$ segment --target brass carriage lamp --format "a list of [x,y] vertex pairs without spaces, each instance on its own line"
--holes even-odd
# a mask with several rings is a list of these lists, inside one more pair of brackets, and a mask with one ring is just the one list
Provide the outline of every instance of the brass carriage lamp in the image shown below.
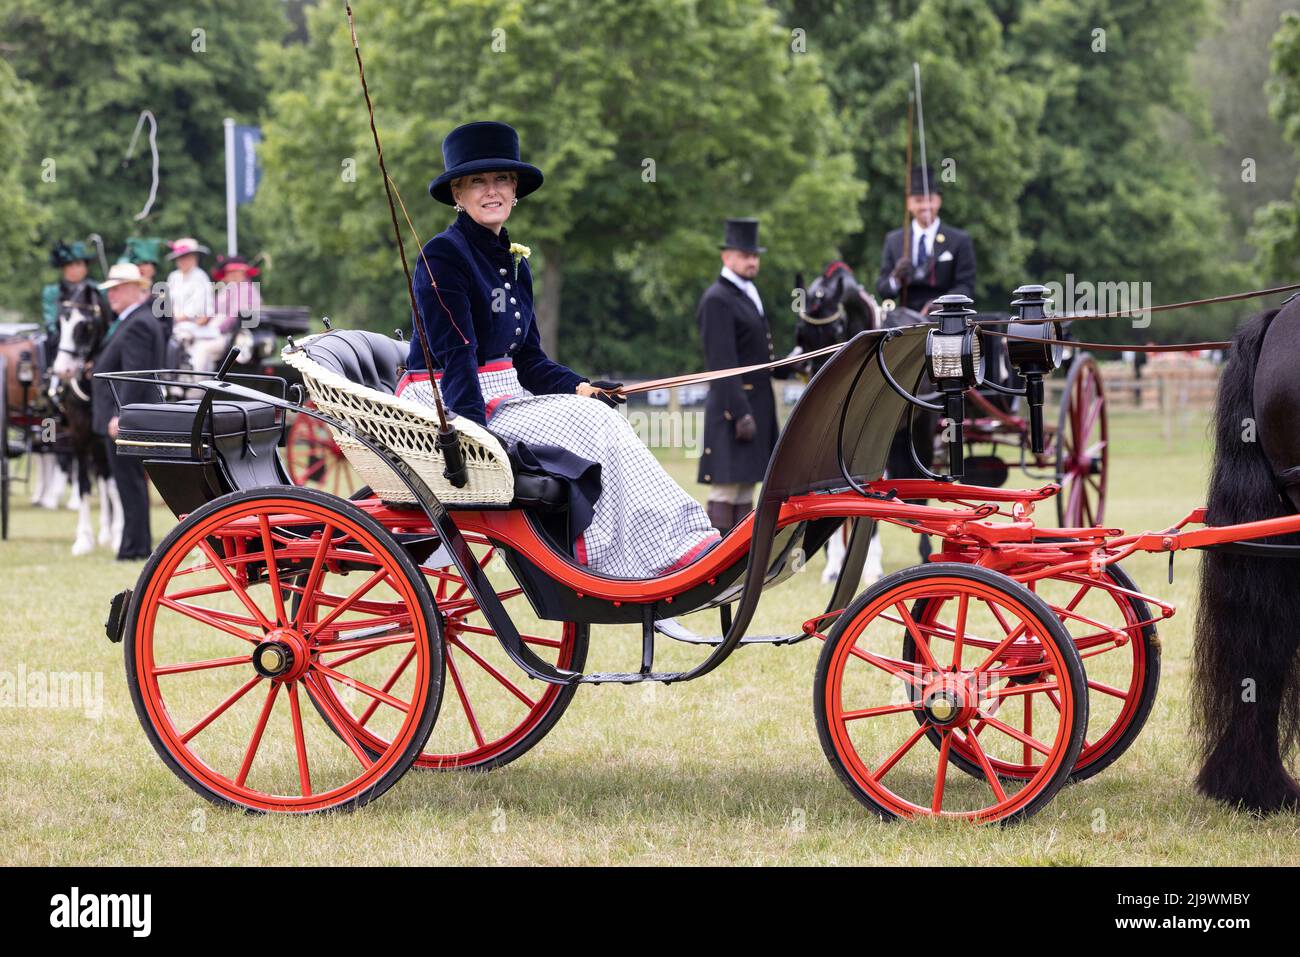
[[1011,305],[1018,317],[1006,327],[1008,358],[1011,365],[1025,380],[1025,393],[1030,415],[1030,442],[1032,453],[1039,454],[1044,451],[1043,407],[1045,399],[1044,376],[1049,375],[1060,366],[1063,355],[1062,345],[1048,340],[1061,340],[1059,323],[1047,316],[1047,306],[1050,301],[1048,286],[1028,284],[1016,288]]
[[937,310],[928,315],[939,324],[928,336],[926,350],[927,365],[934,385],[943,398],[944,430],[949,452],[949,474],[959,478],[964,474],[964,392],[980,385],[984,379],[982,350],[978,331],[969,320],[975,313],[972,299],[962,294],[949,294],[933,300]]

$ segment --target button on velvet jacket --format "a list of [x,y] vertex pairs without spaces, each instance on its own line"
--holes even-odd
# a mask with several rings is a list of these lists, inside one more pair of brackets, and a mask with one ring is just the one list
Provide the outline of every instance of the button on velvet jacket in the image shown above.
[[[578,383],[589,380],[547,357],[543,351],[533,309],[533,287],[527,261],[521,258],[517,266],[509,251],[510,241],[505,227],[495,235],[462,211],[448,228],[426,243],[415,266],[413,287],[436,370],[444,372],[440,383],[444,401],[452,411],[486,425],[485,403],[478,380],[477,368],[503,356],[512,359],[521,385],[533,394],[573,393]],[[413,334],[406,369],[411,373],[426,372],[424,354]]]

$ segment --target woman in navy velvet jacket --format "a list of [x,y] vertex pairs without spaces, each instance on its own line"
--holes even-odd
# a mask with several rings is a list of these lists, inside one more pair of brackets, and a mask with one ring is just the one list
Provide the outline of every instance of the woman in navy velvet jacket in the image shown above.
[[[543,173],[520,159],[517,133],[505,123],[476,122],[455,129],[443,142],[445,172],[429,185],[432,197],[457,209],[456,221],[424,246],[415,265],[414,289],[423,331],[437,369],[432,372],[447,408],[490,428],[497,436],[535,446],[557,446],[600,465],[602,488],[591,523],[576,544],[576,558],[602,574],[633,578],[651,577],[691,561],[719,539],[703,508],[673,481],[637,437],[606,391],[614,383],[594,382],[549,358],[543,351],[533,309],[533,293],[527,247],[511,243],[504,225],[517,201],[542,186]],[[418,339],[413,334],[407,370],[397,392],[432,405],[430,377]]]

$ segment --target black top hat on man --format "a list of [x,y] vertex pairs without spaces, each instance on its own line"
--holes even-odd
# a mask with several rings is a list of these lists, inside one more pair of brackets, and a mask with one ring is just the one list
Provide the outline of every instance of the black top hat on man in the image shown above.
[[765,253],[766,248],[758,245],[758,237],[759,221],[755,218],[730,218],[725,221],[724,241],[720,244],[719,249],[733,249],[745,252],[756,253]]
[[909,194],[914,196],[932,194],[939,194],[941,190],[933,168],[928,166],[923,167],[918,165],[912,168],[909,186]]
[[544,181],[541,170],[520,160],[520,147],[518,133],[509,124],[493,121],[477,121],[457,127],[447,135],[442,144],[445,171],[429,184],[429,193],[437,200],[447,205],[455,205],[450,184],[454,179],[475,173],[505,171],[515,172],[518,177],[516,196],[523,197],[539,188]]

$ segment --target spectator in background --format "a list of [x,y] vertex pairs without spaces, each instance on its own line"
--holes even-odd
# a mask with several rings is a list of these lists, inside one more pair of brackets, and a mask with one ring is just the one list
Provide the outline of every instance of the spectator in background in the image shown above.
[[172,334],[189,351],[192,364],[196,370],[209,371],[215,367],[210,342],[221,337],[217,325],[210,321],[216,311],[210,277],[199,265],[200,256],[209,253],[209,249],[190,236],[170,243],[171,253],[165,258],[176,263],[177,268],[167,277],[167,301],[172,317]]
[[255,326],[260,315],[261,301],[258,283],[251,281],[259,275],[260,271],[243,257],[242,256],[218,257],[218,264],[212,275],[218,284],[216,292],[214,315],[224,342],[228,344],[243,322]]
[[[112,476],[116,484],[123,511],[123,533],[117,557],[120,561],[147,559],[152,551],[148,491],[142,458],[133,456],[119,456],[115,444],[119,422],[118,397],[124,404],[159,401],[160,394],[157,386],[136,382],[122,382],[115,393],[109,381],[95,377],[93,381],[93,431],[104,438]],[[151,286],[134,263],[118,263],[111,268],[108,279],[99,286],[119,318],[117,327],[95,362],[96,372],[114,372],[157,369],[163,364],[165,345],[162,326],[156,320],[152,306]]]

